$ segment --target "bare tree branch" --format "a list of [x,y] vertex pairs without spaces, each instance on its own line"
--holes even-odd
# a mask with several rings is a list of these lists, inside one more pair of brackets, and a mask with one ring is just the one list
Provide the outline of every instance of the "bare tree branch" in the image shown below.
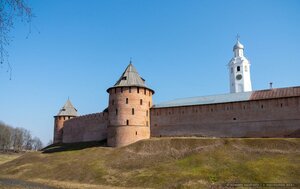
[[25,1],[26,0],[0,0],[0,65],[2,69],[5,64],[7,67],[7,71],[10,75],[10,80],[11,78],[12,72],[12,68],[8,59],[9,58],[9,54],[7,50],[6,50],[12,39],[9,35],[10,32],[14,25],[14,22],[16,18],[21,18],[22,21],[27,21],[25,22],[30,23],[33,16],[31,8],[29,7]]

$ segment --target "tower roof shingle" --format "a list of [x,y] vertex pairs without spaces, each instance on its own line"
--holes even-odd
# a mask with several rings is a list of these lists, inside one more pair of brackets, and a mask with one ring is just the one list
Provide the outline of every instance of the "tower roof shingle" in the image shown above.
[[79,115],[77,113],[77,108],[76,110],[69,99],[68,99],[63,107],[62,107],[57,115],[58,116],[75,116]]
[[131,62],[130,63],[125,70],[119,79],[115,84],[114,86],[106,90],[108,91],[112,88],[121,87],[131,87],[129,86],[141,87],[146,88],[154,92],[153,90],[147,87],[145,83],[145,79],[142,78],[138,73],[136,69]]

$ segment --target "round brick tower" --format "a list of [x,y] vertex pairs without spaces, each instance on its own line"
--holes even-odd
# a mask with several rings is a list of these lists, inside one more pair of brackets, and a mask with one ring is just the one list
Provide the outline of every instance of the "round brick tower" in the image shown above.
[[124,146],[135,142],[139,140],[146,139],[150,138],[150,108],[152,105],[152,96],[154,93],[154,91],[145,85],[145,80],[141,78],[131,62],[130,63],[120,78],[115,85],[107,90],[109,94],[109,104],[108,109],[109,113],[108,136],[107,142],[108,146],[117,147]]
[[54,117],[54,132],[53,143],[62,143],[63,141],[63,132],[64,122],[75,117],[77,117],[77,108],[76,110],[69,99],[68,99],[64,106],[60,109],[59,113],[55,116]]

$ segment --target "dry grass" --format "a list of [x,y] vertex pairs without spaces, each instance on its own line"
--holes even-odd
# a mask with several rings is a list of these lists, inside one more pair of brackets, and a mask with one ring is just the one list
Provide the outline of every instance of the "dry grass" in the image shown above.
[[13,160],[21,156],[22,155],[24,154],[12,153],[0,153],[0,165]]
[[128,146],[120,148],[98,147],[89,146],[88,148],[74,149],[74,147],[63,146],[65,151],[52,153],[44,153],[36,152],[26,154],[10,162],[0,165],[0,176],[33,181],[63,188],[96,188],[101,186],[101,188],[121,187],[162,188],[206,188],[212,185],[219,185],[230,182],[271,182],[295,183],[299,182],[300,174],[300,139],[229,139],[191,138],[165,138],[159,139],[144,140]]

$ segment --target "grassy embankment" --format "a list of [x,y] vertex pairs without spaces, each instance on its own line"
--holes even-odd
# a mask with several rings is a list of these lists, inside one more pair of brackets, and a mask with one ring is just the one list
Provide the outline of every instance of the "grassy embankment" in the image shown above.
[[[27,180],[63,187],[76,188],[98,188],[94,185],[108,186],[127,187],[172,188],[207,188],[212,185],[219,185],[230,182],[257,183],[298,183],[300,179],[300,139],[217,139],[195,138],[165,138],[163,139],[154,139],[141,141],[126,147],[119,148],[97,147],[84,148],[84,146],[64,146],[65,151],[50,153],[44,153],[38,152],[28,153],[10,162],[0,165],[0,177],[14,178],[18,179]],[[48,152],[60,151],[60,147],[48,148]]]
[[23,154],[19,153],[8,153],[0,152],[0,165],[13,160],[21,156]]

